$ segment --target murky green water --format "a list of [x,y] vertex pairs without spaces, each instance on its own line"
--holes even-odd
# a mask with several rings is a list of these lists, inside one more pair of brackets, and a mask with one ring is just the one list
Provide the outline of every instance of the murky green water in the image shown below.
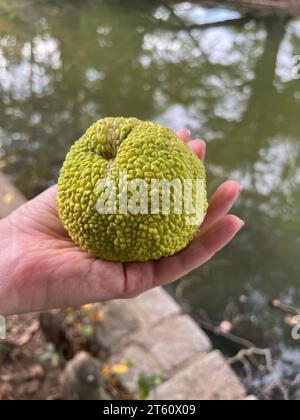
[[[197,310],[203,308],[215,324],[227,318],[235,324],[234,332],[262,346],[273,347],[275,360],[274,373],[254,382],[261,390],[277,377],[296,379],[300,368],[300,341],[291,340],[291,327],[286,324],[283,315],[269,306],[270,299],[277,298],[290,305],[300,308],[300,281],[299,258],[300,236],[300,81],[293,79],[292,57],[300,52],[300,20],[280,21],[276,19],[256,20],[238,20],[222,25],[209,23],[226,19],[238,19],[238,13],[224,10],[206,10],[183,2],[171,11],[151,1],[19,1],[0,1],[0,166],[30,198],[54,182],[65,154],[71,144],[93,120],[106,115],[126,115],[159,121],[175,129],[189,127],[195,136],[202,136],[208,143],[209,186],[211,191],[224,179],[232,177],[243,183],[244,191],[235,211],[246,220],[246,227],[236,240],[210,263],[188,276],[183,282],[182,297]],[[291,388],[293,398],[300,398],[300,385]],[[221,343],[223,351],[230,351],[226,343]]]

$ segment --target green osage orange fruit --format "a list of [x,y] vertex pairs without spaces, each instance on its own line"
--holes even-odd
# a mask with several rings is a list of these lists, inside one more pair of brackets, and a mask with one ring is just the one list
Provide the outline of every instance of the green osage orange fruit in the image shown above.
[[135,118],[114,117],[102,119],[94,123],[72,147],[67,155],[61,170],[58,183],[57,204],[60,219],[73,241],[83,249],[98,257],[112,261],[124,262],[153,260],[173,255],[186,247],[196,234],[204,219],[207,209],[207,201],[204,165],[183,141],[170,129],[152,122],[145,122]]

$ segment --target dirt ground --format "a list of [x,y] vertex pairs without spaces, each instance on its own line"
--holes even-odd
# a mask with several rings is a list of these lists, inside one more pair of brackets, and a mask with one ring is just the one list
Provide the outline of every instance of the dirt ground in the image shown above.
[[106,363],[109,354],[102,344],[94,341],[94,330],[102,319],[102,311],[100,305],[86,305],[85,307],[60,311],[50,311],[45,313],[13,316],[7,319],[7,339],[0,342],[0,400],[50,400],[63,399],[61,382],[63,373],[69,361],[82,350],[88,352],[99,364],[99,370],[103,376],[106,390],[110,399],[133,399],[124,392],[118,378],[114,373],[114,368]]

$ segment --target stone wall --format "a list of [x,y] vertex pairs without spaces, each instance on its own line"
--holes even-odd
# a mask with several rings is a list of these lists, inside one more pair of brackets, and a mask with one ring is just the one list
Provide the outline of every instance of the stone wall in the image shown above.
[[129,362],[131,367],[122,377],[122,383],[126,390],[133,394],[137,393],[138,379],[141,375],[155,376],[159,378],[160,383],[150,395],[149,399],[172,399],[181,400],[185,399],[206,400],[240,400],[246,397],[245,389],[220,352],[212,350],[211,342],[207,336],[189,315],[184,314],[180,307],[168,293],[162,288],[156,288],[136,298],[127,301],[123,300],[109,302],[104,305],[104,319],[98,333],[102,343],[112,352],[111,363],[121,363],[125,360]]

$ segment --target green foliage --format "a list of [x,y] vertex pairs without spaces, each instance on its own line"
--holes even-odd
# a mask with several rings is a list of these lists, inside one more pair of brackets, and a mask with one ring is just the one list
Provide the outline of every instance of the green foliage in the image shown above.
[[144,373],[139,374],[138,383],[138,398],[142,400],[146,399],[149,395],[151,391],[157,387],[160,383],[161,382],[161,378],[159,374],[148,375]]
[[89,324],[90,325],[80,325],[79,328],[79,332],[84,338],[88,339],[92,338],[92,337],[94,333],[94,328],[93,326]]
[[0,362],[5,359],[8,354],[13,350],[13,346],[8,343],[7,343],[3,341],[2,343],[0,340]]
[[70,325],[74,324],[76,322],[77,316],[76,312],[75,311],[71,311],[71,312],[67,314],[65,318],[65,322]]
[[57,367],[59,364],[59,354],[56,352],[55,347],[53,343],[47,343],[44,352],[41,354],[40,359],[40,360],[46,362],[50,362],[53,367]]

